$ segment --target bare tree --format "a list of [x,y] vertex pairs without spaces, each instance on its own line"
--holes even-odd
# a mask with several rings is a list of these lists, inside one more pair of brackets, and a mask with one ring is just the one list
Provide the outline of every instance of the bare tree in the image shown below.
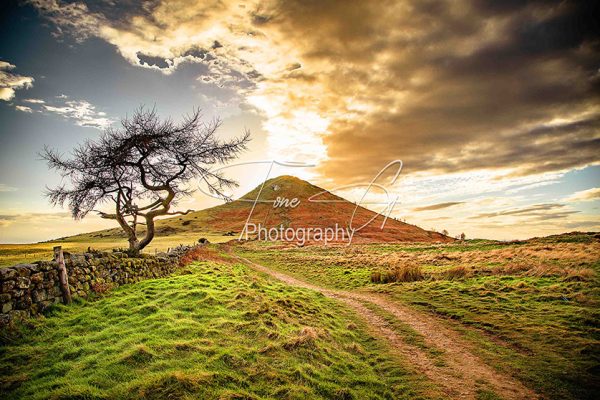
[[[124,118],[119,129],[108,128],[97,141],[89,140],[75,148],[71,159],[66,159],[59,153],[46,147],[41,155],[51,168],[59,171],[63,178],[70,181],[70,188],[63,184],[55,188],[49,188],[46,194],[53,206],[67,203],[74,219],[81,219],[91,212],[97,212],[102,218],[116,220],[128,238],[130,254],[136,255],[151,242],[155,234],[155,221],[156,217],[188,213],[193,210],[172,212],[171,208],[183,196],[193,192],[190,181],[197,180],[206,184],[210,191],[227,199],[223,189],[237,186],[236,182],[224,177],[221,173],[210,171],[212,166],[223,164],[236,158],[245,149],[250,139],[249,132],[245,131],[241,137],[226,141],[220,141],[215,134],[221,123],[216,119],[208,123],[201,122],[200,110],[194,110],[191,115],[186,115],[181,123],[175,123],[169,118],[162,121],[154,109],[150,110],[140,107],[131,118]],[[113,203],[114,214],[95,209],[105,203]],[[138,238],[138,225],[146,225],[144,237]]]
[[463,241],[464,241],[466,237],[465,233],[461,233],[460,236],[460,240]]
[[449,232],[445,229],[441,232],[443,234],[441,235],[448,236]]

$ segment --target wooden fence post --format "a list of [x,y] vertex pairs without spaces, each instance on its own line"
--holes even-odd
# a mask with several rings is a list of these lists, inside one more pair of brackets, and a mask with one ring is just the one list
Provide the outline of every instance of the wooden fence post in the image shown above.
[[58,263],[58,269],[60,286],[63,297],[63,301],[66,305],[71,303],[71,297],[69,285],[68,281],[68,277],[65,264],[64,259],[63,251],[61,246],[55,246],[53,250],[54,250],[54,258]]

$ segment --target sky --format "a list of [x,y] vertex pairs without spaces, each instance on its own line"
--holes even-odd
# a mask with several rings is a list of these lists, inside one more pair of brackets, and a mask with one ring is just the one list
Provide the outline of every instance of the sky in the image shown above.
[[[249,129],[253,140],[240,161],[290,161],[314,165],[306,168],[276,167],[270,175],[293,174],[338,193],[352,200],[359,200],[363,189],[343,189],[343,185],[369,183],[390,161],[403,160],[402,173],[393,184],[386,174],[378,181],[399,198],[392,215],[424,228],[475,237],[509,240],[573,231],[600,231],[600,7],[596,2],[460,0],[454,1],[232,1],[228,0],[80,1],[38,0],[1,3],[0,7],[0,244],[39,241],[112,226],[110,222],[91,215],[82,221],[72,221],[67,209],[51,208],[43,191],[62,182],[37,155],[46,144],[66,154],[84,140],[97,138],[108,126],[118,127],[120,120],[142,105],[156,108],[161,116],[177,119],[199,106],[207,120],[218,116],[224,122],[219,134],[228,139]],[[232,195],[240,196],[265,180],[269,163],[232,167],[227,172],[241,184]],[[220,202],[198,193],[182,201],[179,207],[200,209]]]

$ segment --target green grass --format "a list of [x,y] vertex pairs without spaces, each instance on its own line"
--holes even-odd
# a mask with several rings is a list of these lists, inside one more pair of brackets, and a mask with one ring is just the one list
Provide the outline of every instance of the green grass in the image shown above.
[[444,350],[427,344],[423,336],[408,325],[394,317],[391,313],[380,307],[371,303],[363,302],[363,305],[385,320],[389,327],[402,337],[402,340],[407,344],[415,347],[428,353],[428,354],[434,361],[436,366],[445,366],[445,362],[443,359]]
[[479,389],[476,394],[476,399],[479,400],[502,400],[502,398],[492,391],[485,389]]
[[266,245],[259,243],[252,244],[253,248],[235,248],[241,255],[249,259],[272,267],[289,275],[331,288],[340,289],[346,289],[363,287],[369,284],[372,266],[368,265],[345,265],[329,260],[337,255],[337,251],[333,249],[322,248],[318,249],[310,247],[283,251],[279,249],[269,249]]
[[34,320],[18,336],[5,337],[0,352],[0,398],[53,399],[200,398],[237,399],[271,398],[304,399],[430,398],[438,396],[438,392],[396,359],[391,357],[387,348],[368,334],[364,325],[344,306],[315,292],[291,287],[276,282],[241,265],[200,262],[187,267],[181,274],[120,287],[103,298],[54,308],[45,318]]
[[[597,254],[597,246],[580,234],[545,240],[501,246],[482,241],[460,245],[415,246],[410,244],[365,245],[354,249],[306,247],[298,249],[274,250],[249,244],[237,249],[244,257],[312,283],[331,288],[374,291],[387,295],[390,299],[432,314],[462,332],[463,336],[474,344],[480,356],[496,368],[519,377],[529,386],[552,399],[592,399],[600,388],[600,264],[598,256],[584,259],[585,255]],[[370,283],[370,273],[385,267],[386,256],[394,257],[398,253],[409,253],[411,257],[399,259],[411,262],[423,260],[422,267],[426,274],[426,280],[407,283],[375,284]],[[510,254],[518,249],[525,249],[519,263],[548,266],[548,273],[531,273],[527,270],[513,273],[496,273],[494,268],[512,263]],[[441,254],[451,255],[459,250],[473,275],[450,280],[443,273],[459,261],[450,259],[439,262]],[[596,276],[579,278],[560,273],[561,268],[593,270]],[[498,249],[508,252],[509,257],[490,260],[479,256]],[[581,248],[566,247],[565,243],[575,246],[590,246],[587,252],[581,252]],[[495,398],[490,394],[483,391],[480,398]],[[400,325],[397,330],[406,334],[406,329]],[[418,340],[413,334],[404,336]],[[558,274],[551,269],[558,268]]]

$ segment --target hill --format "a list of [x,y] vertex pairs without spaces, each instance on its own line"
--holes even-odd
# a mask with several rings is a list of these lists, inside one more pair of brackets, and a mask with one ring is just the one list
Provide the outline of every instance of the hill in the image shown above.
[[[204,235],[228,235],[236,237],[241,233],[250,214],[249,223],[266,228],[321,228],[348,227],[356,205],[321,188],[296,177],[284,175],[268,180],[237,200],[214,207],[190,213],[186,215],[164,219],[157,223],[157,237],[162,237],[195,233],[200,237]],[[427,231],[419,227],[390,218],[388,218],[383,229],[380,228],[385,217],[379,215],[370,224],[356,232],[353,238],[352,243],[387,242],[448,242],[454,240],[437,232]],[[376,213],[363,207],[358,207],[352,225],[354,227],[360,227],[374,217]],[[119,238],[124,236],[119,228],[90,233],[91,238]],[[273,203],[277,198],[290,200],[297,199],[297,205],[293,207],[274,207]],[[253,209],[255,199],[259,200]]]

